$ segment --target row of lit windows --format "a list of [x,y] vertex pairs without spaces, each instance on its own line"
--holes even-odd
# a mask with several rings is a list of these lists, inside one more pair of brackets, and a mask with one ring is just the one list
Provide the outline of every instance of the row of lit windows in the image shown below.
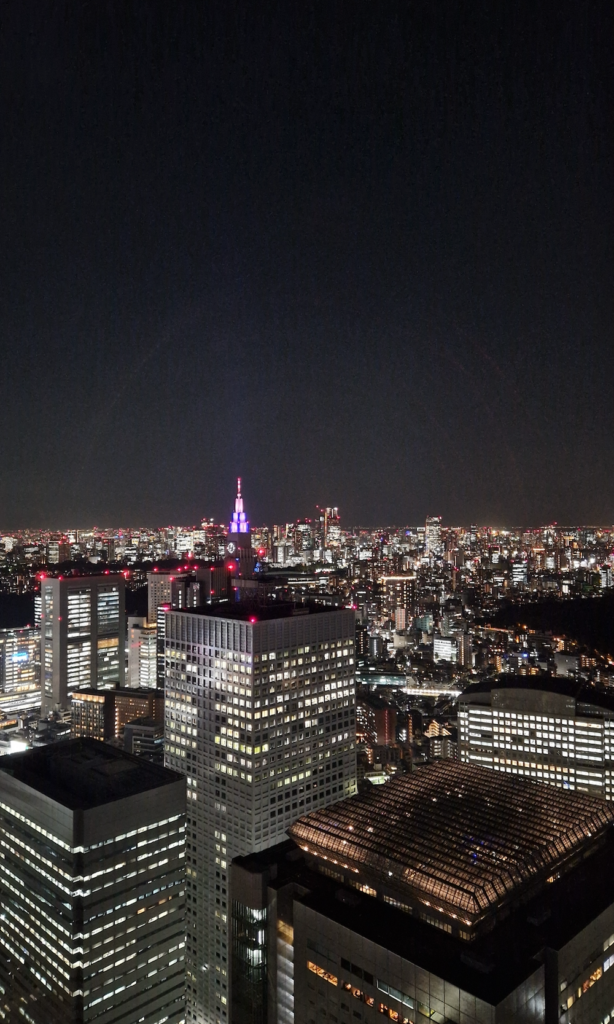
[[[372,985],[375,981],[378,990],[394,999],[400,1004],[411,1010],[417,1009],[425,1018],[431,1018],[432,1012],[429,1005],[415,1000],[409,995],[379,979],[374,979],[373,975],[360,969],[342,958],[341,963],[344,968],[351,971]],[[370,1007],[375,1007],[375,997],[365,992],[352,982],[339,979],[337,975],[327,970],[314,962],[307,960],[307,969],[324,981],[350,994],[356,999]],[[377,1006],[378,1012],[401,1024],[414,1024],[411,1020],[398,1011],[380,1002]]]
[[529,728],[540,729],[559,732],[567,729],[571,731],[584,731],[589,736],[596,731],[601,732],[604,724],[603,722],[594,723],[572,718],[564,719],[541,718],[527,715],[513,715],[509,714],[497,716],[496,712],[486,712],[478,713],[473,711],[469,712],[459,712],[459,719],[464,725],[467,719],[474,722],[479,727],[491,722],[494,728],[522,726]]
[[[493,708],[482,708],[471,707],[467,709],[459,708],[459,714],[461,718],[470,715],[477,718],[481,717],[499,719],[508,719],[514,722],[519,722],[527,720],[533,723],[549,725],[562,725],[566,724],[580,726],[587,729],[601,729],[603,724],[602,720],[594,722],[572,716],[559,717],[551,715],[542,715],[525,712],[500,711]],[[614,725],[614,721],[605,720],[607,725]]]
[[[0,809],[25,824],[31,829],[50,840],[56,845],[74,854],[79,853],[87,853],[92,850],[136,836],[172,823],[181,822],[182,815],[175,815],[167,819],[152,823],[131,831],[85,847],[81,846],[73,847],[14,809],[0,801]],[[184,832],[185,828],[184,824],[179,824],[178,832]]]

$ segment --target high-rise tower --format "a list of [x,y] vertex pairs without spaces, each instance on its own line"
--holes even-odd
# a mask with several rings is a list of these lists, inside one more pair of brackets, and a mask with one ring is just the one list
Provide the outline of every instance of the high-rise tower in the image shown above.
[[441,536],[441,516],[429,516],[426,518],[425,533],[425,543],[426,553],[431,559],[441,557],[443,550],[443,546]]
[[229,1007],[232,953],[228,930],[232,898],[227,867],[234,856],[264,849],[285,838],[286,828],[302,814],[353,794],[356,788],[354,650],[355,612],[348,609],[330,609],[320,605],[247,604],[230,602],[204,609],[166,611],[165,755],[168,766],[187,776],[187,849],[186,1024],[230,1024]]
[[108,689],[124,685],[125,658],[124,652],[125,634],[125,580],[122,573],[98,576],[44,579],[41,585],[41,694],[43,715],[59,707],[66,709],[70,706],[71,691],[84,688]]
[[80,1024],[84,1022],[184,1024],[185,858],[185,781],[180,775],[91,739],[78,739],[1,758],[0,775],[0,964],[1,1020],[43,1024]]
[[228,567],[233,571],[231,565],[234,561],[236,568],[236,575],[244,577],[251,575],[254,567],[254,558],[251,543],[250,525],[246,517],[241,489],[241,478],[237,479],[237,493],[225,550]]

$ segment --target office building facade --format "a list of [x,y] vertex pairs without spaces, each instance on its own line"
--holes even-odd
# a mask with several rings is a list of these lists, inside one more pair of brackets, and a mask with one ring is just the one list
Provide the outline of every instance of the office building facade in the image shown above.
[[432,559],[441,557],[443,550],[443,546],[441,534],[441,517],[437,516],[431,516],[426,518],[425,531],[425,553]]
[[382,609],[390,618],[395,617],[395,612],[401,609],[405,611],[405,621],[401,627],[395,624],[396,628],[405,628],[406,622],[414,611],[416,576],[407,575],[382,576],[379,581],[382,593]]
[[89,737],[102,741],[121,738],[126,724],[140,718],[151,718],[161,724],[164,720],[164,691],[147,688],[119,688],[112,690],[82,690],[73,692],[71,696],[71,734],[72,738]]
[[157,610],[160,605],[168,605],[174,608],[194,607],[200,604],[202,599],[201,590],[201,580],[197,579],[196,572],[162,571],[156,570],[147,574],[148,596],[148,622],[153,624],[157,623]]
[[40,707],[41,701],[40,672],[40,630],[35,628],[0,630],[0,713],[10,718],[14,716]]
[[41,583],[41,698],[43,715],[58,708],[68,709],[72,691],[88,687],[99,689],[123,686],[125,671],[125,580],[122,574],[59,579],[46,578]]
[[185,780],[172,772],[92,740],[73,740],[0,760],[0,890],[3,912],[0,916],[0,1003],[4,1019],[32,1024],[81,1024],[85,1021],[120,1024],[180,1024],[184,1019],[185,842]]
[[288,825],[307,809],[323,806],[356,790],[354,652],[355,612],[348,610],[328,610],[320,606],[247,606],[237,602],[195,612],[166,612],[166,651],[165,732],[166,764],[187,776],[187,890],[186,1021],[190,1024],[225,1024],[229,1021],[230,959],[228,928],[230,904],[228,865],[233,856],[266,847],[284,837]]
[[128,621],[127,643],[128,647],[126,686],[135,688],[144,687],[156,688],[157,682],[157,635],[156,622],[150,623],[143,617],[129,616]]
[[516,775],[522,775],[564,788],[593,794],[609,800],[614,799],[614,698],[611,693],[573,680],[545,677],[511,677],[504,675],[471,687],[458,698],[459,757],[462,761]]

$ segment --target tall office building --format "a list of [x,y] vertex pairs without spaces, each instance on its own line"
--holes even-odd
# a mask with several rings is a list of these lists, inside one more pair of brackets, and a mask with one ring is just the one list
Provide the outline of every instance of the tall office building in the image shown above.
[[166,609],[196,607],[209,602],[216,597],[227,595],[227,576],[222,566],[204,566],[184,572],[154,570],[147,575],[148,587],[148,625],[155,625],[156,635],[156,678],[152,685],[164,686],[164,629]]
[[228,866],[231,857],[267,847],[283,838],[290,823],[307,810],[319,808],[356,791],[354,649],[355,612],[343,609],[330,610],[320,605],[248,605],[238,601],[192,612],[168,610],[166,614],[166,665],[165,728],[166,764],[187,776],[187,888],[186,1021],[191,1024],[228,1024],[230,954],[228,928],[231,900]]
[[405,609],[407,616],[411,615],[414,609],[416,582],[416,575],[396,575],[392,576],[383,576],[379,578],[381,589],[382,610],[392,618],[397,608]]
[[156,612],[156,683],[157,687],[163,689],[165,684],[165,644],[166,612],[171,608],[171,604],[166,604],[158,605]]
[[38,708],[41,703],[40,672],[40,631],[34,628],[0,630],[0,713],[9,717]]
[[181,1024],[184,1019],[185,851],[185,780],[175,773],[93,740],[72,740],[0,759],[0,1019],[31,1024],[81,1024],[85,1021],[106,1024]]
[[503,675],[468,688],[460,697],[458,703],[459,755],[462,761],[516,775],[523,775],[561,787],[598,795],[610,800],[614,799],[614,696],[609,690],[596,688],[569,678],[529,677]]
[[50,564],[58,564],[70,560],[71,556],[71,547],[66,537],[59,540],[53,540],[48,543],[47,548],[47,559]]
[[156,570],[147,574],[148,596],[148,623],[157,623],[157,610],[159,606],[167,604],[171,607],[176,608],[193,607],[204,603],[204,597],[201,593],[201,582],[195,571],[184,572]]
[[527,567],[527,561],[524,559],[515,559],[512,563],[511,569],[512,571],[512,585],[515,587],[523,587],[527,585],[528,578]]
[[157,684],[157,629],[155,621],[151,624],[143,617],[129,616],[128,621],[128,649],[126,686],[131,687],[150,687],[155,688]]
[[151,718],[160,723],[164,722],[164,690],[145,688],[118,688],[111,690],[101,690],[85,689],[71,693],[71,734],[73,738],[90,737],[103,741],[121,738],[126,724],[138,718]]
[[125,670],[125,580],[122,574],[62,579],[45,578],[41,583],[41,694],[43,715],[59,707],[67,710],[70,705],[70,693],[74,690],[87,687],[98,689],[123,686]]
[[440,557],[443,551],[443,546],[441,536],[441,517],[431,516],[426,518],[425,531],[425,547],[427,555],[431,558],[436,558]]

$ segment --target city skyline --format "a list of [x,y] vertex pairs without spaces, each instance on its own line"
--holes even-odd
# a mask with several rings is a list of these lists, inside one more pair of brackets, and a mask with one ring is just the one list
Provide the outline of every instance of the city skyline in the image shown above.
[[[174,521],[156,522],[145,520],[105,522],[80,522],[26,525],[22,522],[11,525],[0,523],[0,538],[23,534],[64,536],[77,532],[81,534],[100,534],[113,532],[120,534],[145,530],[159,531],[166,530],[200,530],[204,523],[228,533],[227,515],[222,514],[213,516],[205,514],[191,522],[181,518]],[[560,530],[593,529],[608,531],[614,529],[614,508],[612,518],[599,520],[557,520],[481,521],[477,516],[464,519],[449,519],[439,516],[442,530],[468,529],[474,526],[481,530],[490,530],[497,533],[512,533],[516,531],[536,531],[552,528]],[[424,516],[411,519],[393,521],[384,519],[371,523],[349,520],[339,509],[344,531],[355,531],[362,530],[371,532],[425,529],[425,522],[433,517],[428,511]],[[260,520],[252,514],[253,531],[288,524],[316,521],[316,511],[324,506],[312,505],[307,510],[303,509],[297,514],[286,517],[271,517],[267,520]]]

